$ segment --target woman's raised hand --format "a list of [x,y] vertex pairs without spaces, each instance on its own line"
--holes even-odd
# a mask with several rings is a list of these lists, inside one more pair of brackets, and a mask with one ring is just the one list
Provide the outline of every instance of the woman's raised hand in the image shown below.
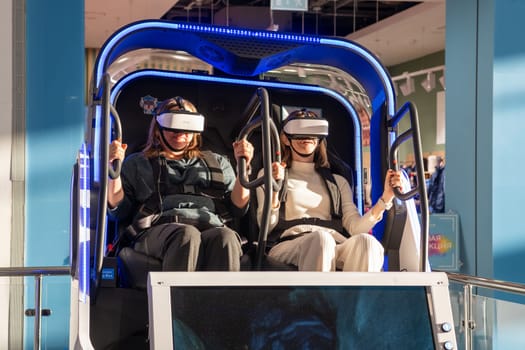
[[123,161],[125,156],[125,153],[127,148],[127,144],[122,144],[120,140],[113,140],[109,148],[109,154],[108,158],[109,162],[110,163],[115,160],[119,160]]

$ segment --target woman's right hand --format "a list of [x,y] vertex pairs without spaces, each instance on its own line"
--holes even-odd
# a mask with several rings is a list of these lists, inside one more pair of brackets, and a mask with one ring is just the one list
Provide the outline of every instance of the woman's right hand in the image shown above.
[[[272,176],[275,181],[283,180],[285,176],[285,172],[286,164],[285,162],[278,163],[280,162],[273,162],[272,165]],[[272,194],[272,209],[275,210],[279,209],[280,207],[279,192],[274,190]]]
[[111,164],[114,160],[118,160],[123,161],[125,156],[125,153],[127,148],[127,144],[123,144],[120,140],[113,140],[110,145],[109,150],[109,154],[108,159]]
[[[110,208],[114,208],[121,202],[124,197],[124,193],[122,188],[122,184],[120,176],[113,179],[110,176],[108,183],[107,192],[108,190],[108,204]],[[109,147],[109,151],[108,160],[110,165],[115,160],[124,161],[125,153],[127,148],[127,144],[122,144],[120,140],[113,140]]]
[[276,162],[272,163],[272,175],[274,179],[274,180],[278,181],[279,180],[283,180],[285,175],[285,173],[286,163],[284,162],[278,163],[280,162]]

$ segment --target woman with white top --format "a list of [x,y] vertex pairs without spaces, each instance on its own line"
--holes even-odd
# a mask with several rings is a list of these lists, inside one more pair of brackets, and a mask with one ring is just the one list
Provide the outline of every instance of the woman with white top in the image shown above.
[[[272,175],[275,180],[284,180],[281,192],[273,192],[268,242],[269,256],[283,263],[294,265],[301,271],[381,271],[383,266],[384,250],[380,242],[369,232],[375,224],[381,220],[385,210],[390,209],[394,196],[393,187],[401,187],[401,173],[389,169],[386,175],[383,194],[378,201],[367,213],[362,216],[354,203],[351,187],[344,177],[332,173],[328,159],[326,139],[328,135],[328,121],[305,109],[293,111],[286,119],[281,132],[282,163],[272,163]],[[264,188],[260,186],[257,190],[258,209],[256,218],[261,222],[264,193]]]

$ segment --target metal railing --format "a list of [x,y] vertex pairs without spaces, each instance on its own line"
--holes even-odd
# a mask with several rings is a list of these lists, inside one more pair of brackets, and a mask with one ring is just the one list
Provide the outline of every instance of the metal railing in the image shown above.
[[34,330],[34,343],[33,348],[36,350],[40,350],[41,346],[41,327],[42,307],[41,303],[42,293],[42,277],[45,276],[71,275],[71,269],[68,265],[63,267],[0,267],[0,277],[22,277],[35,276],[35,295],[34,299],[35,303],[34,308],[35,313]]
[[473,332],[475,328],[475,324],[473,314],[473,310],[474,306],[473,301],[473,287],[479,287],[494,290],[519,294],[525,296],[525,284],[516,283],[490,279],[451,272],[447,272],[449,280],[463,284],[463,314],[464,318],[463,325],[465,332],[465,350],[472,350]]
[[[464,319],[463,323],[465,331],[465,350],[471,350],[472,346],[472,333],[475,327],[473,315],[473,287],[479,287],[494,290],[519,294],[525,296],[525,284],[509,282],[478,277],[451,272],[447,272],[449,280],[463,284],[464,296],[463,295],[464,306],[463,313]],[[34,344],[33,348],[37,350],[41,349],[41,327],[42,307],[41,303],[42,295],[42,276],[63,276],[72,274],[70,266],[62,266],[60,267],[0,267],[0,277],[23,277],[34,276],[35,280],[34,302],[35,300]]]

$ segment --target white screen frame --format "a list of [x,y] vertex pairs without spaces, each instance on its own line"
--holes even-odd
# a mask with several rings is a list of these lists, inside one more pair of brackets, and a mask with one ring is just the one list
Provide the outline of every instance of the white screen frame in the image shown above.
[[[259,272],[150,272],[148,278],[149,325],[150,339],[150,349],[174,349],[172,327],[171,302],[171,287],[178,286],[206,287],[211,286],[373,286],[426,286],[430,316],[432,320],[435,349],[443,349],[445,342],[450,342],[455,350],[457,346],[450,300],[448,279],[446,273],[440,272],[379,272],[375,273],[353,272],[310,272],[263,271]],[[447,332],[444,325],[450,326]]]

